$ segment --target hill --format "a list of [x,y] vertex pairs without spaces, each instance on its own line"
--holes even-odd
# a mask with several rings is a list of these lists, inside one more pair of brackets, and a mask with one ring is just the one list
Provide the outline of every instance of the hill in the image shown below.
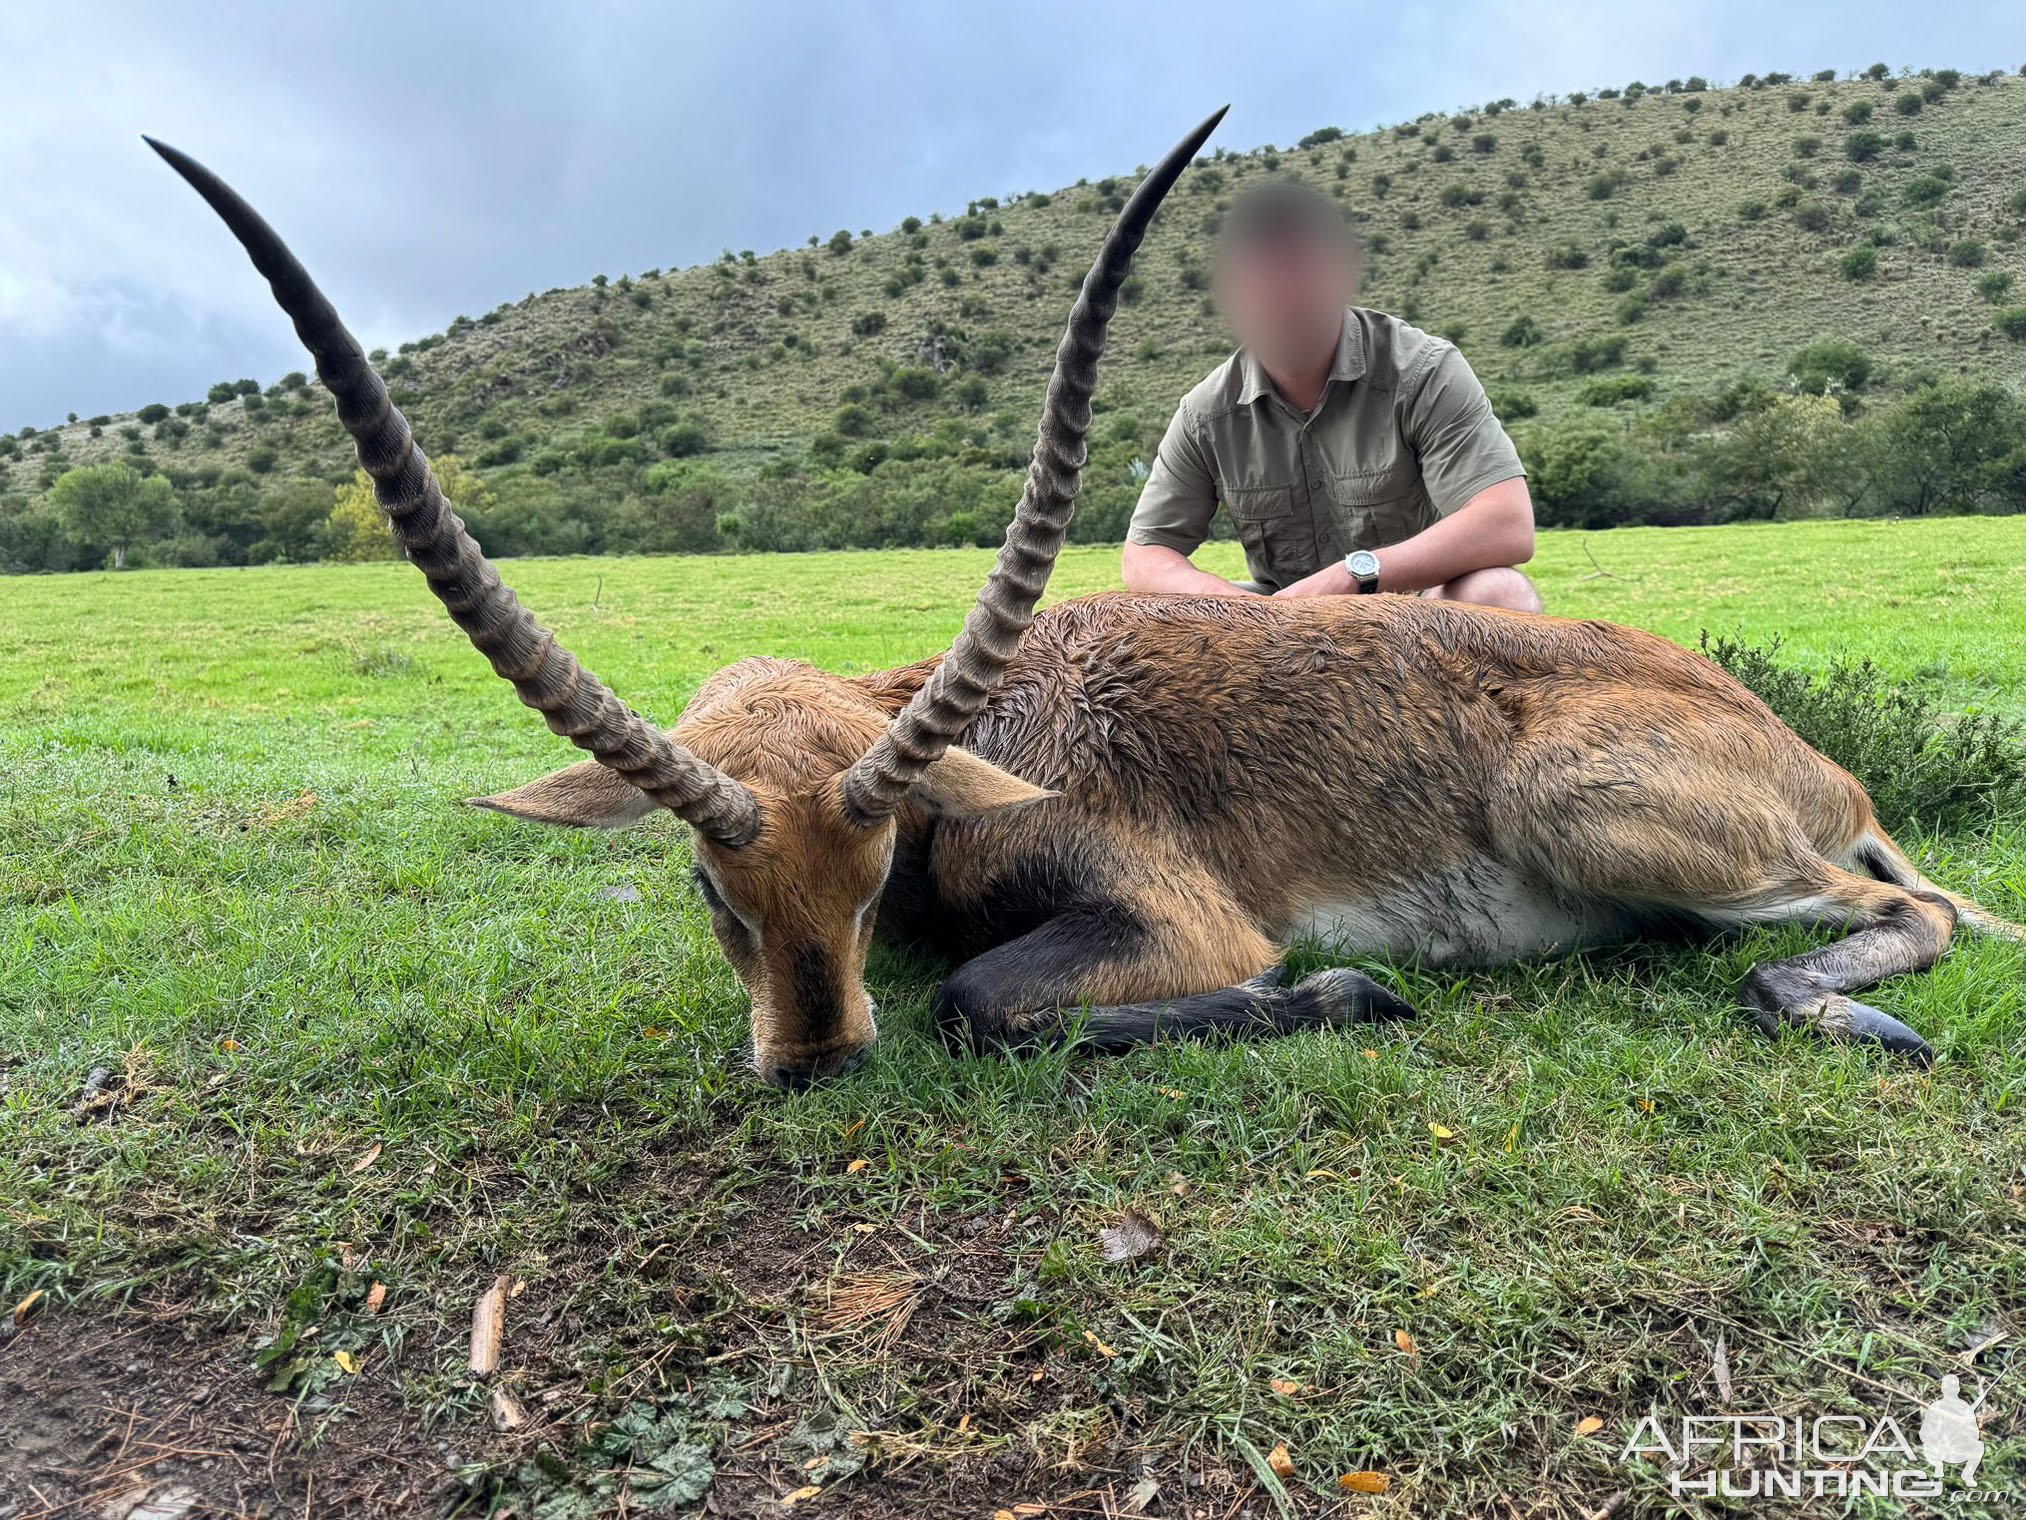
[[[1366,301],[1457,340],[1546,474],[1552,504],[1558,426],[1597,443],[1665,416],[1659,448],[1726,424],[1788,387],[1794,354],[1825,338],[1853,346],[1806,370],[1807,387],[1840,391],[1846,415],[1950,378],[2009,385],[2026,369],[2021,243],[2026,204],[2026,78],[1941,71],[1894,76],[1879,66],[1856,78],[1751,77],[1723,90],[1696,79],[1484,107],[1355,136],[1324,126],[1293,147],[1215,153],[1187,176],[1149,238],[1114,331],[1080,537],[1118,537],[1146,458],[1176,398],[1229,348],[1206,283],[1210,237],[1229,198],[1270,175],[1303,178],[1340,199],[1366,245]],[[805,546],[991,540],[1017,486],[1056,335],[1084,265],[1133,180],[1124,174],[1049,193],[1004,194],[875,235],[812,236],[809,247],[675,271],[643,271],[531,296],[402,347],[383,366],[427,449],[457,454],[483,478],[465,509],[495,552]],[[105,557],[92,542],[61,551],[40,496],[69,467],[118,459],[168,475],[182,506],[148,555],[159,563],[224,563],[344,552],[326,527],[333,485],[350,478],[350,451],[315,384],[298,376],[219,383],[208,398],[0,438],[0,564],[38,569],[35,556]]]

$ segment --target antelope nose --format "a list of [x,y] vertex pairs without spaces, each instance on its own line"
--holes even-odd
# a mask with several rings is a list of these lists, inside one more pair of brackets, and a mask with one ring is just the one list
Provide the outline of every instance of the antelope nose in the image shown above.
[[846,1074],[863,1064],[870,1050],[870,1045],[864,1045],[804,1063],[772,1063],[762,1068],[761,1076],[771,1084],[792,1092],[804,1092],[821,1080]]

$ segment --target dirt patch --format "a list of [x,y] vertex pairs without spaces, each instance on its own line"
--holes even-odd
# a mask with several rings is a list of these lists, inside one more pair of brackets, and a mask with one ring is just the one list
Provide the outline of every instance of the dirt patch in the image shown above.
[[338,1397],[303,1402],[269,1393],[252,1370],[253,1349],[247,1338],[210,1331],[177,1310],[164,1310],[97,1322],[45,1314],[0,1346],[0,1520],[42,1520],[46,1517],[176,1520],[315,1514],[374,1520],[431,1512],[449,1488],[445,1457],[391,1384],[359,1381]]
[[826,1513],[860,1520],[1133,1515],[1229,1520],[1278,1512],[1245,1467],[1142,1445],[1145,1428],[1103,1345],[1030,1303],[1033,1231],[1021,1180],[1008,1177],[1000,1207],[913,1211],[903,1220],[864,1217],[849,1189],[809,1185],[703,1153],[650,1158],[570,1204],[571,1236],[543,1242],[505,1272],[510,1286],[500,1371],[483,1385],[444,1373],[463,1364],[467,1284],[408,1282],[433,1299],[440,1313],[408,1320],[399,1355],[375,1354],[360,1376],[327,1380],[305,1401],[271,1392],[254,1366],[259,1340],[168,1307],[97,1322],[49,1314],[0,1347],[0,1519],[196,1520],[207,1516],[557,1516],[577,1520],[647,1511],[759,1520]]

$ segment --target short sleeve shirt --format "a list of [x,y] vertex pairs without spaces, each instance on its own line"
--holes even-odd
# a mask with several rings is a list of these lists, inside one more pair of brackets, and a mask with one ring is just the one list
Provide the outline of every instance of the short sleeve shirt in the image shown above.
[[1127,539],[1190,554],[1207,539],[1220,503],[1232,518],[1254,581],[1272,590],[1291,583],[1358,549],[1378,549],[1416,535],[1490,486],[1525,474],[1516,449],[1494,415],[1481,384],[1454,345],[1381,312],[1348,308],[1331,377],[1315,409],[1304,416],[1281,397],[1256,359],[1241,349],[1186,395],[1165,435],[1131,521]]

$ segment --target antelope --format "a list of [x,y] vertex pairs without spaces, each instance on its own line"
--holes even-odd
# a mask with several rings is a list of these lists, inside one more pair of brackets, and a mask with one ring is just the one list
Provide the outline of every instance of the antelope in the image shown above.
[[1653,935],[1796,922],[1845,931],[1845,938],[1748,972],[1740,1000],[1767,1035],[1790,1027],[1932,1059],[1919,1033],[1850,994],[1939,959],[1959,920],[2016,940],[2026,933],[1925,879],[1879,824],[1865,791],[1718,667],[1653,635],[1623,627],[1396,596],[1278,600],[1095,595],[1035,613],[1072,515],[1103,339],[1134,254],[1163,198],[1222,118],[1218,111],[1146,174],[1100,247],[1061,337],[1027,477],[996,565],[947,653],[853,679],[783,658],[742,658],[705,681],[670,732],[650,725],[583,668],[517,600],[453,512],[383,382],[295,256],[237,193],[180,151],[147,141],[224,219],[297,327],[403,548],[457,624],[526,703],[592,758],[474,804],[545,824],[616,829],[667,808],[694,830],[693,870],[718,942],[749,996],[754,1068],[765,1081],[795,1090],[858,1064],[877,1037],[864,963],[875,936],[941,947],[957,964],[933,1002],[945,1039],[976,1050],[1078,1038],[1106,1051],[1160,1038],[1275,1034],[1410,1016],[1409,1004],[1359,970],[1336,966],[1290,982],[1283,947],[1311,939],[1346,957],[1479,967]]

